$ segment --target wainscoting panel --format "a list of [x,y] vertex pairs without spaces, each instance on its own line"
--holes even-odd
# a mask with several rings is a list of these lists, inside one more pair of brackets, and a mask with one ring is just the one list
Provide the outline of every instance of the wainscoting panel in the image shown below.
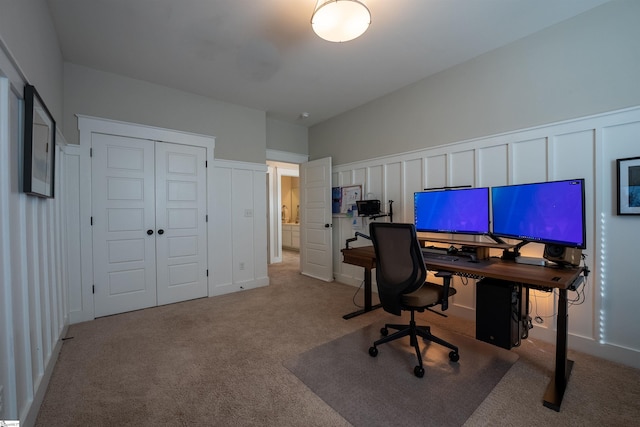
[[503,145],[491,146],[478,149],[478,187],[488,187],[500,185],[508,181],[508,169],[509,163],[508,159],[509,152],[507,143]]
[[[45,392],[68,324],[67,309],[67,290],[65,222],[66,212],[64,184],[65,159],[62,147],[65,143],[62,133],[56,132],[54,193],[55,199],[46,199],[27,195],[22,192],[22,145],[21,130],[23,101],[17,94],[22,92],[23,81],[12,82],[0,76],[0,237],[0,347],[0,386],[2,397],[0,420],[20,420],[21,425],[32,425]],[[11,70],[0,70],[2,76]]]
[[[593,188],[595,181],[594,171],[596,142],[594,129],[588,129],[583,131],[566,133],[549,137],[549,180],[584,178],[587,187],[585,204],[590,207],[595,205]],[[594,325],[591,320],[597,316],[596,308],[597,300],[594,286],[586,286],[584,290],[584,302],[573,304],[571,310],[572,333],[585,337],[591,338],[595,336]],[[591,265],[594,260],[594,245],[589,244],[583,253]],[[595,224],[594,209],[586,209],[586,224]],[[594,227],[587,227],[587,242],[594,242]],[[551,316],[554,312],[547,312],[546,316]]]
[[216,225],[215,237],[215,242],[213,246],[213,268],[209,273],[213,278],[210,282],[209,294],[212,295],[222,291],[219,289],[230,289],[233,285],[233,271],[231,267],[233,264],[233,252],[229,250],[233,245],[233,230],[232,195],[233,169],[230,167],[214,167],[213,173],[214,175],[214,188],[212,189],[215,194],[217,205],[230,207],[226,209],[218,209],[210,216],[210,220]]
[[[400,201],[394,201],[394,222],[414,222],[413,201],[414,193],[424,190],[424,176],[423,172],[424,168],[424,160],[419,158],[417,159],[410,159],[403,162],[404,168],[403,180],[404,196],[402,201],[402,205],[400,205]],[[402,206],[402,210],[398,209],[398,213],[395,212],[397,207]],[[401,211],[403,215],[399,215]]]
[[[569,330],[573,347],[592,354],[640,367],[640,329],[627,327],[640,323],[640,312],[632,301],[640,301],[640,290],[637,286],[638,267],[627,261],[640,240],[639,216],[616,216],[616,159],[640,156],[640,107],[599,115],[440,146],[413,152],[334,166],[334,186],[361,184],[365,192],[375,192],[376,197],[383,201],[394,200],[394,222],[413,222],[413,192],[428,188],[464,185],[484,187],[577,178],[584,178],[586,182],[586,204],[587,248],[583,251],[585,262],[591,272],[584,287],[579,294],[571,293]],[[530,313],[534,318],[532,336],[554,341],[557,309],[555,293],[531,292]],[[334,236],[340,240],[334,242],[335,278],[343,283],[360,284],[362,269],[341,263],[340,249],[344,247],[344,241],[355,234],[349,221],[334,221]],[[472,280],[466,286],[456,277],[458,292],[450,308],[452,314],[475,318],[475,287]],[[529,243],[522,248],[523,255],[542,257],[544,245]],[[465,237],[487,241],[488,237]],[[499,256],[501,251],[493,250],[492,255]]]
[[596,131],[600,130],[601,141],[597,140],[596,159],[602,162],[602,174],[597,175],[596,185],[604,190],[596,192],[596,202],[601,201],[601,212],[596,211],[595,221],[597,226],[595,240],[601,242],[601,252],[595,255],[597,276],[592,279],[595,294],[599,296],[599,303],[595,307],[599,322],[593,327],[599,332],[598,339],[601,344],[615,346],[621,349],[635,349],[635,360],[640,360],[640,329],[636,325],[640,324],[640,311],[637,306],[640,298],[638,255],[638,242],[640,242],[640,216],[616,216],[617,203],[616,190],[617,184],[616,159],[640,157],[640,114],[627,117],[627,122],[608,123]]
[[81,182],[81,148],[77,145],[70,145],[65,147],[64,154],[65,160],[64,181],[66,214],[64,220],[66,238],[68,243],[64,251],[67,262],[66,266],[67,274],[67,307],[70,323],[82,321],[83,303],[83,296],[82,287],[81,264],[82,259],[80,226],[81,222],[81,210],[80,189],[77,183]]
[[541,138],[537,139],[521,141],[511,144],[511,150],[512,154],[510,164],[511,179],[509,184],[515,184],[546,181],[547,175],[547,138]]
[[[403,188],[405,181],[403,175],[403,162],[395,162],[387,164],[384,170],[384,181],[381,185],[382,189],[381,193],[376,193],[376,199],[381,199],[381,211],[388,212],[389,208],[389,200],[393,200],[395,205],[394,214],[401,218],[405,217],[404,201],[409,195],[403,192]],[[382,197],[383,193],[386,197]]]
[[367,179],[367,168],[359,168],[352,171],[350,178],[350,184],[346,183],[342,185],[353,185],[362,184],[363,186],[362,191],[364,192],[368,191],[364,184],[368,182]]
[[363,186],[363,190],[362,199],[368,199],[373,198],[382,200],[381,197],[384,192],[385,181],[385,177],[384,173],[386,165],[377,165],[372,167],[367,168],[367,180],[365,181],[366,185]]
[[210,279],[209,295],[214,296],[268,285],[269,281],[267,270],[267,245],[266,230],[267,226],[266,211],[266,165],[224,160],[215,160],[214,165],[214,184],[211,192],[215,201],[215,208],[209,219],[211,235]]
[[475,151],[468,150],[470,151],[463,151],[450,154],[450,162],[448,182],[448,186],[468,186],[477,187],[475,176]]
[[426,152],[425,167],[425,177],[424,188],[437,188],[444,187],[451,184],[447,184],[447,155],[440,155],[430,156]]

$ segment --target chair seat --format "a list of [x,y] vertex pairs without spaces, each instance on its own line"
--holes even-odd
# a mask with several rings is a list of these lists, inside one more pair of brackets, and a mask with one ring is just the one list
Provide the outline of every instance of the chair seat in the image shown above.
[[[421,308],[435,305],[442,300],[444,287],[438,284],[426,282],[419,289],[411,293],[402,295],[402,304],[407,307]],[[456,290],[451,287],[449,290],[449,296],[455,295]]]

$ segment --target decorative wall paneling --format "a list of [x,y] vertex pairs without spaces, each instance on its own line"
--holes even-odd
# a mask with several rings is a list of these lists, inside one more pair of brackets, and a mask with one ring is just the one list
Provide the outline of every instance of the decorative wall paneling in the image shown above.
[[22,153],[22,104],[20,82],[11,82],[0,73],[0,402],[0,420],[20,420],[21,425],[32,425],[45,392],[68,324],[67,283],[68,279],[67,266],[70,262],[66,250],[66,211],[64,136],[57,132],[54,199],[42,199],[21,193]]
[[[640,323],[640,312],[632,301],[640,301],[640,288],[634,285],[640,273],[634,263],[622,261],[635,251],[633,242],[640,241],[640,228],[637,217],[615,216],[615,158],[640,156],[640,107],[624,110],[431,148],[337,166],[333,168],[333,186],[362,185],[364,194],[371,198],[380,199],[385,206],[394,199],[394,222],[413,222],[413,192],[427,188],[466,185],[481,187],[576,178],[586,178],[586,207],[587,239],[586,262],[592,273],[584,290],[584,301],[570,307],[570,343],[574,348],[634,366],[640,366],[640,329],[627,327]],[[340,251],[346,239],[354,235],[351,219],[336,216],[334,224],[334,266],[336,280],[356,286],[363,281],[363,269],[341,263]],[[530,306],[532,316],[540,319],[541,323],[535,322],[531,335],[550,341],[555,337],[556,298],[550,293],[532,292]],[[451,313],[468,318],[475,318],[475,287],[456,278],[455,282],[458,292],[450,306]],[[524,255],[542,257],[543,244],[528,244],[521,249]],[[360,231],[367,233],[367,221]],[[370,244],[360,239],[356,244]]]
[[212,227],[214,232],[213,255],[213,275],[210,281],[209,295],[214,296],[269,285],[267,266],[267,246],[266,165],[233,161],[217,160],[214,163],[214,183],[213,192],[215,199]]

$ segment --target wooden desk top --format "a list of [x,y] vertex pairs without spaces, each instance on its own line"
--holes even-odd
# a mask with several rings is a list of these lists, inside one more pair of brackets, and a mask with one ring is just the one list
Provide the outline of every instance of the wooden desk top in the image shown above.
[[[471,263],[466,257],[461,257],[454,261],[426,258],[425,262],[429,270],[460,272],[490,278],[498,279],[546,288],[552,288],[567,289],[578,277],[582,272],[582,268],[568,268],[519,264],[514,261],[504,260],[497,258],[492,258]],[[375,268],[375,253],[372,245],[356,248],[342,249],[343,257],[343,262],[371,269]]]
[[375,254],[373,246],[363,246],[365,247],[360,247],[345,249],[340,250],[343,254],[343,262],[354,265],[359,266],[366,268],[371,269],[375,268]]

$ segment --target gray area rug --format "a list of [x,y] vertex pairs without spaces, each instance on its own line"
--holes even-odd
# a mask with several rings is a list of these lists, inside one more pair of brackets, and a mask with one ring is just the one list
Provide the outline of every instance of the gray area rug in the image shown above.
[[413,368],[418,362],[407,337],[378,347],[379,353],[376,358],[369,356],[368,349],[374,341],[380,337],[379,331],[384,323],[377,323],[312,349],[290,360],[283,364],[317,395],[355,426],[415,426],[420,425],[461,426],[491,391],[518,358],[516,353],[442,329],[432,329],[433,333],[459,347],[460,361],[456,363],[450,362],[448,357],[449,349],[439,345],[425,342],[420,339],[425,375],[421,380],[413,375]]

